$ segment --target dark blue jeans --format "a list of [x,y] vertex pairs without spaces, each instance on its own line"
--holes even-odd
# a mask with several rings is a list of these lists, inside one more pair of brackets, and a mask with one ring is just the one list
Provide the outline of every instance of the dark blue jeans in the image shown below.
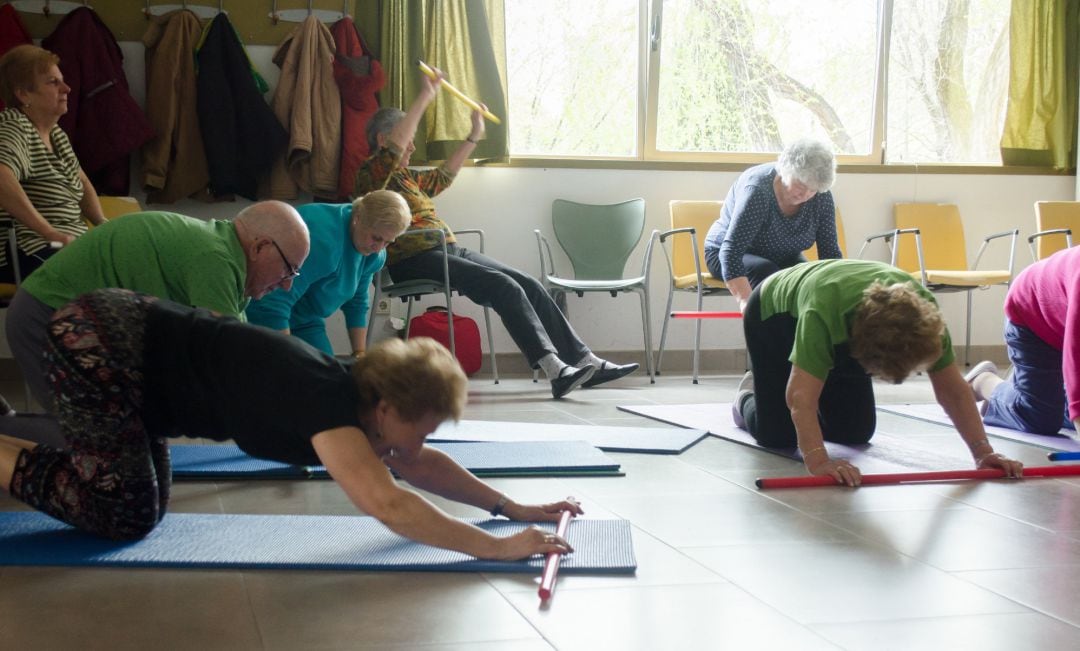
[[1068,416],[1062,368],[1062,353],[1039,338],[1030,330],[1006,320],[1004,332],[1008,355],[1013,369],[1011,378],[998,386],[989,398],[984,420],[987,425],[994,425],[1035,434],[1052,435],[1058,433],[1061,428],[1073,429],[1073,425]]
[[[750,253],[745,253],[742,258],[743,265],[746,271],[746,276],[751,288],[755,288],[771,275],[782,269],[788,268],[808,260],[801,253],[778,262]],[[723,279],[723,274],[719,258],[719,248],[705,248],[705,264],[710,274],[717,279]]]

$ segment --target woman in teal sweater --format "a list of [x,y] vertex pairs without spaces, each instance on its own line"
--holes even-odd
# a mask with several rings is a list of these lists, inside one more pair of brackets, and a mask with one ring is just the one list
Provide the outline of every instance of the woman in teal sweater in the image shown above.
[[379,190],[367,194],[348,204],[307,204],[297,209],[311,234],[311,252],[289,290],[279,289],[249,304],[246,313],[248,322],[292,334],[328,354],[334,354],[326,330],[325,319],[339,309],[343,312],[354,356],[364,350],[370,302],[369,292],[374,274],[381,270],[385,261],[385,247],[408,227],[411,217],[408,206],[402,197],[394,192]]

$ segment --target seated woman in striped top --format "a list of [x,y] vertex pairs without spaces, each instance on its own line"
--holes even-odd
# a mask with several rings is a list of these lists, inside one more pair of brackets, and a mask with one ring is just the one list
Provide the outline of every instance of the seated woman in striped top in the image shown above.
[[[59,58],[54,54],[32,44],[15,47],[0,58],[0,97],[9,108],[0,112],[0,221],[13,221],[18,245],[19,274],[24,278],[60,247],[87,231],[83,216],[95,224],[104,223],[105,219],[96,191],[78,161],[67,136],[58,125],[59,118],[67,112],[70,87],[65,84],[58,66]],[[0,276],[13,277],[6,242],[0,242]]]

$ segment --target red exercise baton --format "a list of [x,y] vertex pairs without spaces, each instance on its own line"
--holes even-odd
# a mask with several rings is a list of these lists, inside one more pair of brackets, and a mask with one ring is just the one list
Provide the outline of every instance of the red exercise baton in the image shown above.
[[[558,573],[559,565],[562,554],[557,552],[549,552],[546,556],[545,563],[538,592],[540,599],[543,601],[549,600],[554,591],[556,578]],[[568,510],[564,510],[561,515],[557,528],[556,534],[565,539],[568,529],[570,521],[573,516],[572,512]]]
[[[942,471],[900,473],[867,474],[862,476],[861,483],[865,485],[897,484],[911,482],[945,481],[973,479],[990,479],[1006,477],[1004,470],[996,468],[990,469]],[[829,475],[816,476],[785,477],[777,478],[758,478],[755,483],[759,489],[786,488],[793,488],[842,485]],[[1060,465],[1058,466],[1028,467],[1023,469],[1023,477],[1080,476],[1080,465]]]
[[669,314],[673,318],[698,319],[714,319],[743,318],[742,312],[703,311],[673,311]]

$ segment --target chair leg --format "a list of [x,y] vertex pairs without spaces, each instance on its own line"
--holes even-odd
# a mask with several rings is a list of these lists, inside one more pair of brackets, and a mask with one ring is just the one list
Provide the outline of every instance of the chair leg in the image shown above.
[[490,358],[494,384],[498,384],[499,380],[497,368],[496,353],[493,341],[493,339],[489,308],[485,306],[483,310],[490,356]]
[[967,308],[966,321],[965,346],[964,363],[966,367],[970,365],[971,329],[973,290],[967,290]]
[[[696,319],[695,330],[692,378],[692,383],[696,385],[699,381],[700,338],[701,340],[702,319]],[[703,311],[703,295],[700,280],[699,281],[696,294],[697,300],[697,308],[698,312]]]
[[374,295],[372,301],[372,306],[369,317],[368,326],[365,337],[365,349],[370,350],[373,337],[376,312],[376,306],[378,306],[381,296],[381,282],[379,278],[376,278],[374,284]]
[[670,321],[671,308],[673,299],[674,290],[670,289],[668,297],[663,323],[661,337],[656,362],[654,367],[656,376],[661,374],[662,358],[666,343],[666,338]]
[[653,376],[653,360],[651,338],[651,320],[649,298],[647,287],[644,291],[639,293],[642,308],[643,330],[645,343],[646,369],[650,384],[654,384],[655,380]]
[[408,339],[411,326],[412,312],[414,297],[407,297],[407,303],[405,323],[404,332],[404,338]]
[[702,319],[696,319],[693,358],[692,383],[696,385],[699,383],[699,368],[700,346],[702,323]]
[[448,324],[448,333],[450,345],[450,351],[453,357],[457,360],[456,353],[456,341],[454,325],[454,317],[452,309],[452,304],[450,298],[450,292],[449,287],[447,284],[446,301]]
[[[14,283],[16,289],[21,286],[22,277],[18,255],[18,247],[14,224],[8,230],[8,249],[9,261],[12,267]],[[23,382],[24,396],[24,405],[27,412],[31,411],[32,396],[29,383],[24,376]]]

